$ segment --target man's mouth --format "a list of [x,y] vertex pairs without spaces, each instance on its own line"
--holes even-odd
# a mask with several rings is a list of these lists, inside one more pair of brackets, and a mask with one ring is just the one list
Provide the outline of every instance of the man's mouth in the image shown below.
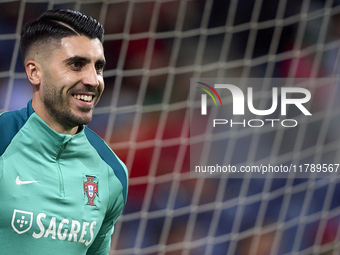
[[73,94],[73,97],[79,100],[86,102],[91,102],[93,100],[93,96],[91,95],[75,94]]

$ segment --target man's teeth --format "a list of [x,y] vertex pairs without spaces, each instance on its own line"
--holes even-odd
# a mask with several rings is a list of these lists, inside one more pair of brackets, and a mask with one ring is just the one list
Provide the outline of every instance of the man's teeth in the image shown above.
[[73,97],[79,100],[81,100],[87,102],[91,102],[93,98],[93,96],[89,95],[73,95]]

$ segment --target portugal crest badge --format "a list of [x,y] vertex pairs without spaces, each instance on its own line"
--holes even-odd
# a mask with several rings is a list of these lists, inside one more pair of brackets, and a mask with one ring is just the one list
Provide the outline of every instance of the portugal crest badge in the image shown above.
[[94,201],[96,194],[98,197],[98,182],[94,182],[95,176],[86,176],[87,180],[87,181],[84,182],[84,194],[87,196],[88,200],[87,205],[96,206],[96,205],[94,202]]

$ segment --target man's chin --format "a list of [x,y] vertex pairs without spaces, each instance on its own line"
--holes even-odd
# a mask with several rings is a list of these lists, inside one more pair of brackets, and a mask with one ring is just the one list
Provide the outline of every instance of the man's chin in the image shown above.
[[89,124],[92,120],[93,119],[92,110],[91,112],[84,114],[85,113],[77,114],[78,115],[74,114],[73,117],[73,122],[75,126],[84,125],[85,125]]
[[89,118],[82,118],[80,121],[79,119],[79,123],[78,121],[79,125],[88,125],[92,120],[92,116]]

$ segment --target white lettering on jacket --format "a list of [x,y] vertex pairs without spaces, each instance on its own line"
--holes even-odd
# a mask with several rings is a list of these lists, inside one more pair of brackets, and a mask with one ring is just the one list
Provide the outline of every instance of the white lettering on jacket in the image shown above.
[[[94,233],[93,229],[97,223],[96,221],[88,222],[82,222],[82,224],[76,220],[72,220],[71,222],[67,219],[63,219],[58,223],[55,217],[51,217],[47,229],[43,222],[43,218],[46,223],[46,213],[39,213],[36,218],[36,223],[40,230],[37,234],[35,231],[32,235],[34,238],[38,239],[43,237],[46,238],[58,239],[63,241],[66,240],[72,242],[77,242],[84,243],[86,247],[91,244],[94,238]],[[90,236],[86,235],[89,231]]]

